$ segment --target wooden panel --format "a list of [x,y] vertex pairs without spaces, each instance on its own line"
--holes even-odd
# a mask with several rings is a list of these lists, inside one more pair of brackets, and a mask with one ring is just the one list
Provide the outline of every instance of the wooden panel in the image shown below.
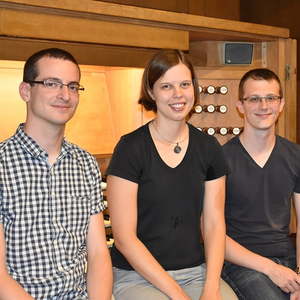
[[297,79],[296,81],[297,73],[297,41],[290,39],[286,43],[286,53],[289,53],[286,56],[286,66],[288,67],[286,77],[285,92],[286,102],[285,107],[286,123],[286,127],[285,136],[290,140],[296,142],[297,138]]
[[240,80],[243,75],[252,68],[250,64],[249,66],[243,66],[236,67],[238,66],[228,67],[228,66],[221,68],[223,67],[215,68],[204,67],[198,68],[200,67],[196,67],[198,80],[200,81],[203,79],[208,79],[227,80],[225,79],[232,80]]
[[146,8],[150,8],[154,9],[171,11],[175,12],[188,13],[188,5],[187,1],[181,0],[163,0],[165,1],[157,0],[142,0],[144,1],[136,0],[105,0],[101,2],[103,2],[118,3],[116,4],[128,5],[137,6]]
[[279,26],[283,26],[290,29],[292,37],[299,37],[300,31],[299,27],[300,23],[299,14],[300,4],[299,0],[276,1],[270,0],[265,1],[257,0],[240,0],[240,19],[244,21],[249,22],[268,25]]
[[263,38],[268,36],[273,37],[289,37],[289,29],[242,22],[192,15],[188,14],[170,12],[124,5],[112,4],[106,2],[82,0],[60,0],[59,2],[55,0],[39,1],[41,0],[8,0],[4,1],[0,1],[0,7],[13,7],[18,4],[17,8],[30,9],[42,13],[42,8],[46,8],[48,13],[54,10],[56,14],[73,14],[77,16],[81,16],[87,18],[99,18],[105,16],[107,21],[109,15],[110,20],[132,23],[145,24],[162,27],[171,27],[180,29],[197,31],[199,29],[209,29],[222,30],[240,33],[240,37],[245,33],[250,33],[254,36]]
[[[201,112],[200,114],[194,113],[189,120],[191,124],[197,127],[203,128],[204,127],[211,127],[215,128],[220,127],[243,127],[243,121],[242,117],[238,112],[236,108],[236,103],[238,99],[238,86],[240,78],[234,79],[227,79],[233,76],[229,72],[223,69],[221,77],[215,77],[215,73],[209,75],[214,75],[209,79],[203,79],[202,74],[202,70],[196,67],[196,73],[198,78],[199,86],[205,87],[209,85],[212,85],[216,87],[224,85],[228,88],[228,92],[226,95],[214,94],[211,95],[207,94],[200,94],[200,99],[199,104],[203,105],[207,105],[211,104],[216,105],[226,105],[228,109],[226,113],[223,114],[218,112],[211,113],[205,112]],[[215,136],[222,145],[234,136],[230,134],[224,136],[217,134]]]
[[205,16],[205,0],[188,0],[189,12],[187,13],[191,14]]
[[26,39],[17,39],[0,37],[0,59],[5,60],[16,60],[25,61],[33,53],[45,48],[56,47],[64,49],[72,53],[80,64],[88,65],[110,66],[133,67],[144,67],[149,59],[152,57],[157,50],[131,47],[122,47],[99,45],[95,45],[78,43],[49,41]]
[[140,92],[140,87],[143,69],[123,69],[119,70],[112,70],[106,72],[106,82],[109,93],[110,103],[113,120],[112,124],[114,128],[116,138],[117,142],[121,136],[132,131],[137,128],[142,124],[142,114],[140,105],[138,104],[138,100]]
[[96,69],[92,72],[91,70],[87,70],[83,67],[81,67],[82,73],[82,77],[81,84],[85,87],[85,91],[80,96],[80,102],[73,118],[68,123],[66,129],[66,135],[67,139],[79,145],[94,154],[102,153],[111,153],[116,141],[116,135],[114,130],[112,113],[111,109],[109,93],[106,84],[105,72],[99,71]]
[[239,20],[240,18],[240,0],[226,0],[226,5],[224,5],[224,1],[222,0],[205,0],[205,10],[204,15],[216,18],[222,18],[234,20]]
[[[267,64],[264,66],[274,71],[278,76],[280,78],[283,90],[285,93],[285,73],[286,57],[287,55],[285,45],[285,39],[278,39],[277,41],[271,42],[266,42],[266,54],[265,63]],[[285,136],[286,124],[287,126],[285,109],[281,114],[276,127],[277,134],[282,135],[280,136]]]
[[184,31],[162,28],[112,22],[79,18],[46,14],[2,9],[0,12],[1,19],[0,26],[0,35],[19,37],[25,37],[52,40],[69,41],[104,44],[122,45],[143,47],[160,48],[176,48],[184,50],[188,50],[188,33]]
[[0,72],[1,92],[0,103],[1,107],[0,112],[0,141],[6,139],[11,136],[15,132],[17,127],[20,123],[25,121],[25,114],[26,106],[24,101],[20,98],[18,90],[19,84],[22,80],[22,70],[24,63],[20,62],[12,62],[0,61]]

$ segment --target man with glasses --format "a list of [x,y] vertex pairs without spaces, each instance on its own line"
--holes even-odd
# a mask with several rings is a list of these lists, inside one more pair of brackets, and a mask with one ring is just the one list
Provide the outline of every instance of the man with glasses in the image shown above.
[[239,87],[239,100],[236,107],[244,117],[244,129],[240,136],[234,138],[224,145],[224,151],[229,163],[230,173],[227,178],[226,205],[226,219],[227,231],[225,261],[222,275],[235,291],[240,299],[263,300],[292,299],[300,299],[300,280],[296,267],[300,265],[300,254],[296,255],[295,246],[289,235],[289,229],[291,205],[291,198],[294,198],[297,215],[299,216],[300,212],[300,147],[293,143],[275,134],[275,124],[285,104],[280,81],[275,73],[267,69],[256,69],[248,71],[242,78]]
[[61,49],[52,48],[38,51],[25,62],[23,80],[19,87],[19,92],[27,107],[26,123],[20,125],[14,136],[0,144],[0,299],[110,299],[112,280],[111,264],[105,237],[102,212],[104,207],[100,185],[101,177],[96,161],[91,155],[77,146],[67,142],[64,138],[65,125],[72,117],[79,102],[79,92],[85,89],[79,84],[80,70],[78,64],[71,54]]

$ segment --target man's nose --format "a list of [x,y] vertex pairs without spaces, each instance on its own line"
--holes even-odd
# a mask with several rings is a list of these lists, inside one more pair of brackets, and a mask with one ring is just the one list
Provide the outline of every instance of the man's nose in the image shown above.
[[268,107],[268,103],[266,99],[267,98],[261,98],[259,103],[261,108],[265,108],[264,109]]
[[70,91],[67,85],[62,85],[60,89],[60,94],[61,94],[63,99],[65,100],[69,100],[70,98]]

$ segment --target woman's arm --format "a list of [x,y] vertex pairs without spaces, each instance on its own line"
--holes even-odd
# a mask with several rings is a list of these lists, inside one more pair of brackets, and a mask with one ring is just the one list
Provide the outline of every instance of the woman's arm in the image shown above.
[[190,299],[176,282],[161,266],[151,254],[141,241],[137,237],[136,233],[137,221],[137,195],[138,185],[135,183],[119,177],[109,175],[107,179],[107,192],[108,204],[111,220],[113,233],[115,244],[119,251],[123,254],[130,264],[139,274],[172,299],[185,300]]
[[225,225],[224,216],[225,182],[225,175],[223,177],[205,182],[205,189],[203,210],[202,217],[202,232],[204,243],[207,268],[206,280],[201,299],[220,299],[220,286],[219,288],[221,270],[223,265],[225,244]]

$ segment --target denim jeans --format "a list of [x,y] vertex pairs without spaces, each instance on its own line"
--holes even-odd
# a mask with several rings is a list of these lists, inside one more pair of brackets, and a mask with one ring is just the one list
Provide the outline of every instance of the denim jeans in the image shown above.
[[[269,277],[260,272],[230,263],[226,261],[224,265],[222,273],[222,277],[231,287],[233,289],[240,300],[289,300],[291,295],[284,292],[276,285],[269,279]],[[296,265],[296,259],[293,253],[290,257],[270,257],[273,261],[284,266],[289,267],[294,270]]]
[[[170,298],[156,288],[149,282],[142,277],[135,271],[121,270],[123,269],[113,268],[114,278],[113,294],[116,300],[166,300]],[[199,300],[205,280],[206,268],[206,264],[195,267],[172,271],[167,272],[172,276],[192,300]],[[230,287],[222,280],[221,283],[221,292],[223,300],[237,300],[236,296]]]

